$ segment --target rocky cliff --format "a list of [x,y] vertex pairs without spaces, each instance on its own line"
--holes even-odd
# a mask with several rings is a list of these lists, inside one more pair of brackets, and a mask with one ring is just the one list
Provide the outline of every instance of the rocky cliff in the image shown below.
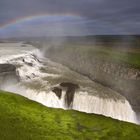
[[59,62],[78,72],[103,85],[115,90],[127,98],[130,103],[135,111],[138,112],[140,112],[140,108],[137,106],[140,106],[140,70],[129,65],[122,63],[113,62],[112,60],[106,60],[96,57],[85,54],[81,54],[73,48],[68,51],[67,51],[64,49],[53,49],[51,48],[47,50],[46,55],[48,57],[55,61]]
[[10,85],[18,82],[18,77],[16,73],[16,67],[14,65],[10,64],[0,64],[0,88],[2,89],[6,87],[4,86],[10,86]]

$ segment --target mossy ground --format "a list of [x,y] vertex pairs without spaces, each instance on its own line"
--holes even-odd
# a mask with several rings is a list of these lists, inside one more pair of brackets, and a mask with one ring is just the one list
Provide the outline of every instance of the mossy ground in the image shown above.
[[55,49],[57,53],[61,52],[65,52],[67,54],[75,52],[83,57],[86,56],[88,62],[88,58],[91,59],[96,58],[102,60],[110,61],[114,63],[125,64],[130,66],[136,68],[140,69],[140,48],[130,47],[132,48],[126,47],[115,47],[109,46],[91,45],[87,45],[79,44],[81,45],[70,44],[66,44],[63,46],[53,47],[50,49],[54,48],[54,51]]
[[55,109],[46,107],[40,104],[22,97],[22,96],[11,93],[0,91],[0,140],[140,140],[140,126],[133,124],[120,121],[116,120],[106,117],[100,115],[88,114],[76,111],[70,110]]

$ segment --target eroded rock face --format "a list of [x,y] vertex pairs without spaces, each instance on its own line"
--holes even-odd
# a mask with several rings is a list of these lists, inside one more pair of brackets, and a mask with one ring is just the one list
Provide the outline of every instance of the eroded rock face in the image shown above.
[[59,99],[61,99],[62,91],[62,89],[58,87],[54,87],[52,90],[56,95]]
[[10,64],[0,64],[0,89],[5,89],[6,87],[12,85],[10,84],[14,84],[18,82],[19,80],[19,79],[16,73],[16,67],[14,65]]
[[80,87],[76,84],[71,83],[67,82],[63,82],[65,83],[62,83],[59,85],[65,88],[67,88],[65,98],[65,103],[67,107],[71,107],[70,106],[73,101],[74,96],[75,92],[75,90],[79,88]]
[[10,64],[0,64],[0,74],[7,72],[15,72],[16,71],[16,67],[14,65]]
[[60,84],[60,86],[70,88],[78,89],[79,87],[79,85],[72,83],[68,82],[64,82]]
[[73,101],[75,92],[79,87],[79,85],[73,83],[67,82],[62,82],[64,83],[60,83],[58,87],[54,87],[52,90],[60,100],[61,98],[63,89],[64,90],[66,90],[66,93],[64,99],[65,97],[65,104],[68,109],[71,105]]
[[91,58],[85,55],[82,55],[75,51],[75,50],[68,52],[70,51],[65,51],[51,50],[53,51],[48,51],[46,52],[46,56],[50,58],[52,60],[62,64],[79,73],[86,76],[90,79],[94,81],[110,88],[118,92],[122,95],[126,97],[135,111],[136,112],[140,112],[140,69],[134,68],[128,65],[115,63],[115,62],[99,59],[95,57]]

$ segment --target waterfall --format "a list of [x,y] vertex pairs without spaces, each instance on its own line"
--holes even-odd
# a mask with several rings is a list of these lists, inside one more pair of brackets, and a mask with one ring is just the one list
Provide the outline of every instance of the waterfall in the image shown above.
[[[61,64],[55,63],[45,58],[39,59],[41,55],[38,50],[28,52],[18,55],[14,55],[11,57],[9,56],[0,60],[0,63],[7,63],[12,64],[16,66],[17,75],[19,76],[20,81],[17,85],[13,86],[8,85],[2,89],[17,93],[30,99],[38,102],[46,106],[50,107],[66,109],[72,109],[84,112],[91,113],[100,114],[121,120],[136,123],[138,123],[135,112],[134,112],[126,98],[120,95],[116,92],[108,88],[98,84],[95,82],[89,80],[88,78],[70,70],[66,67],[62,66]],[[56,94],[52,88],[56,87],[61,91],[58,96],[56,91]],[[62,82],[71,82],[71,84],[67,89],[66,84]],[[45,68],[45,72],[40,71],[41,67]],[[72,83],[77,83],[73,85]],[[41,85],[39,88],[39,84]],[[51,71],[51,73],[48,72]],[[37,81],[37,86],[36,84]]]
[[89,113],[101,114],[107,116],[117,119],[130,122],[137,123],[136,116],[129,103],[126,99],[122,100],[116,100],[116,101],[112,99],[107,99],[94,96],[90,95],[88,95],[88,93],[79,92],[81,93],[75,94],[75,95],[73,103],[73,109]]
[[30,99],[38,102],[46,106],[56,108],[68,109],[72,109],[88,113],[92,113],[99,114],[117,119],[124,121],[130,122],[138,124],[138,121],[137,121],[135,112],[132,109],[128,101],[123,97],[122,96],[123,100],[119,100],[109,99],[102,98],[98,96],[89,95],[87,92],[77,92],[75,93],[73,101],[70,107],[67,107],[65,101],[65,99],[66,91],[62,91],[62,95],[60,99],[55,93],[51,91],[47,93],[45,91],[39,92],[29,89],[24,92],[24,96]]

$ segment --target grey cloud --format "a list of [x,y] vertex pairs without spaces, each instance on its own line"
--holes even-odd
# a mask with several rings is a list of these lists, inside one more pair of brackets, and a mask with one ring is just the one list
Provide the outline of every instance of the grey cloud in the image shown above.
[[[137,34],[140,33],[140,5],[140,1],[138,0],[2,0],[4,1],[0,1],[0,25],[7,23],[17,18],[21,18],[25,16],[43,14],[57,14],[74,13],[84,17],[88,20],[98,21],[102,27],[101,29],[95,32],[95,34],[102,33],[107,33],[104,28],[104,27],[109,28],[108,33],[111,33],[112,30],[118,34],[122,32],[133,34]],[[95,28],[99,24],[95,24]],[[92,26],[91,24],[90,27]]]

